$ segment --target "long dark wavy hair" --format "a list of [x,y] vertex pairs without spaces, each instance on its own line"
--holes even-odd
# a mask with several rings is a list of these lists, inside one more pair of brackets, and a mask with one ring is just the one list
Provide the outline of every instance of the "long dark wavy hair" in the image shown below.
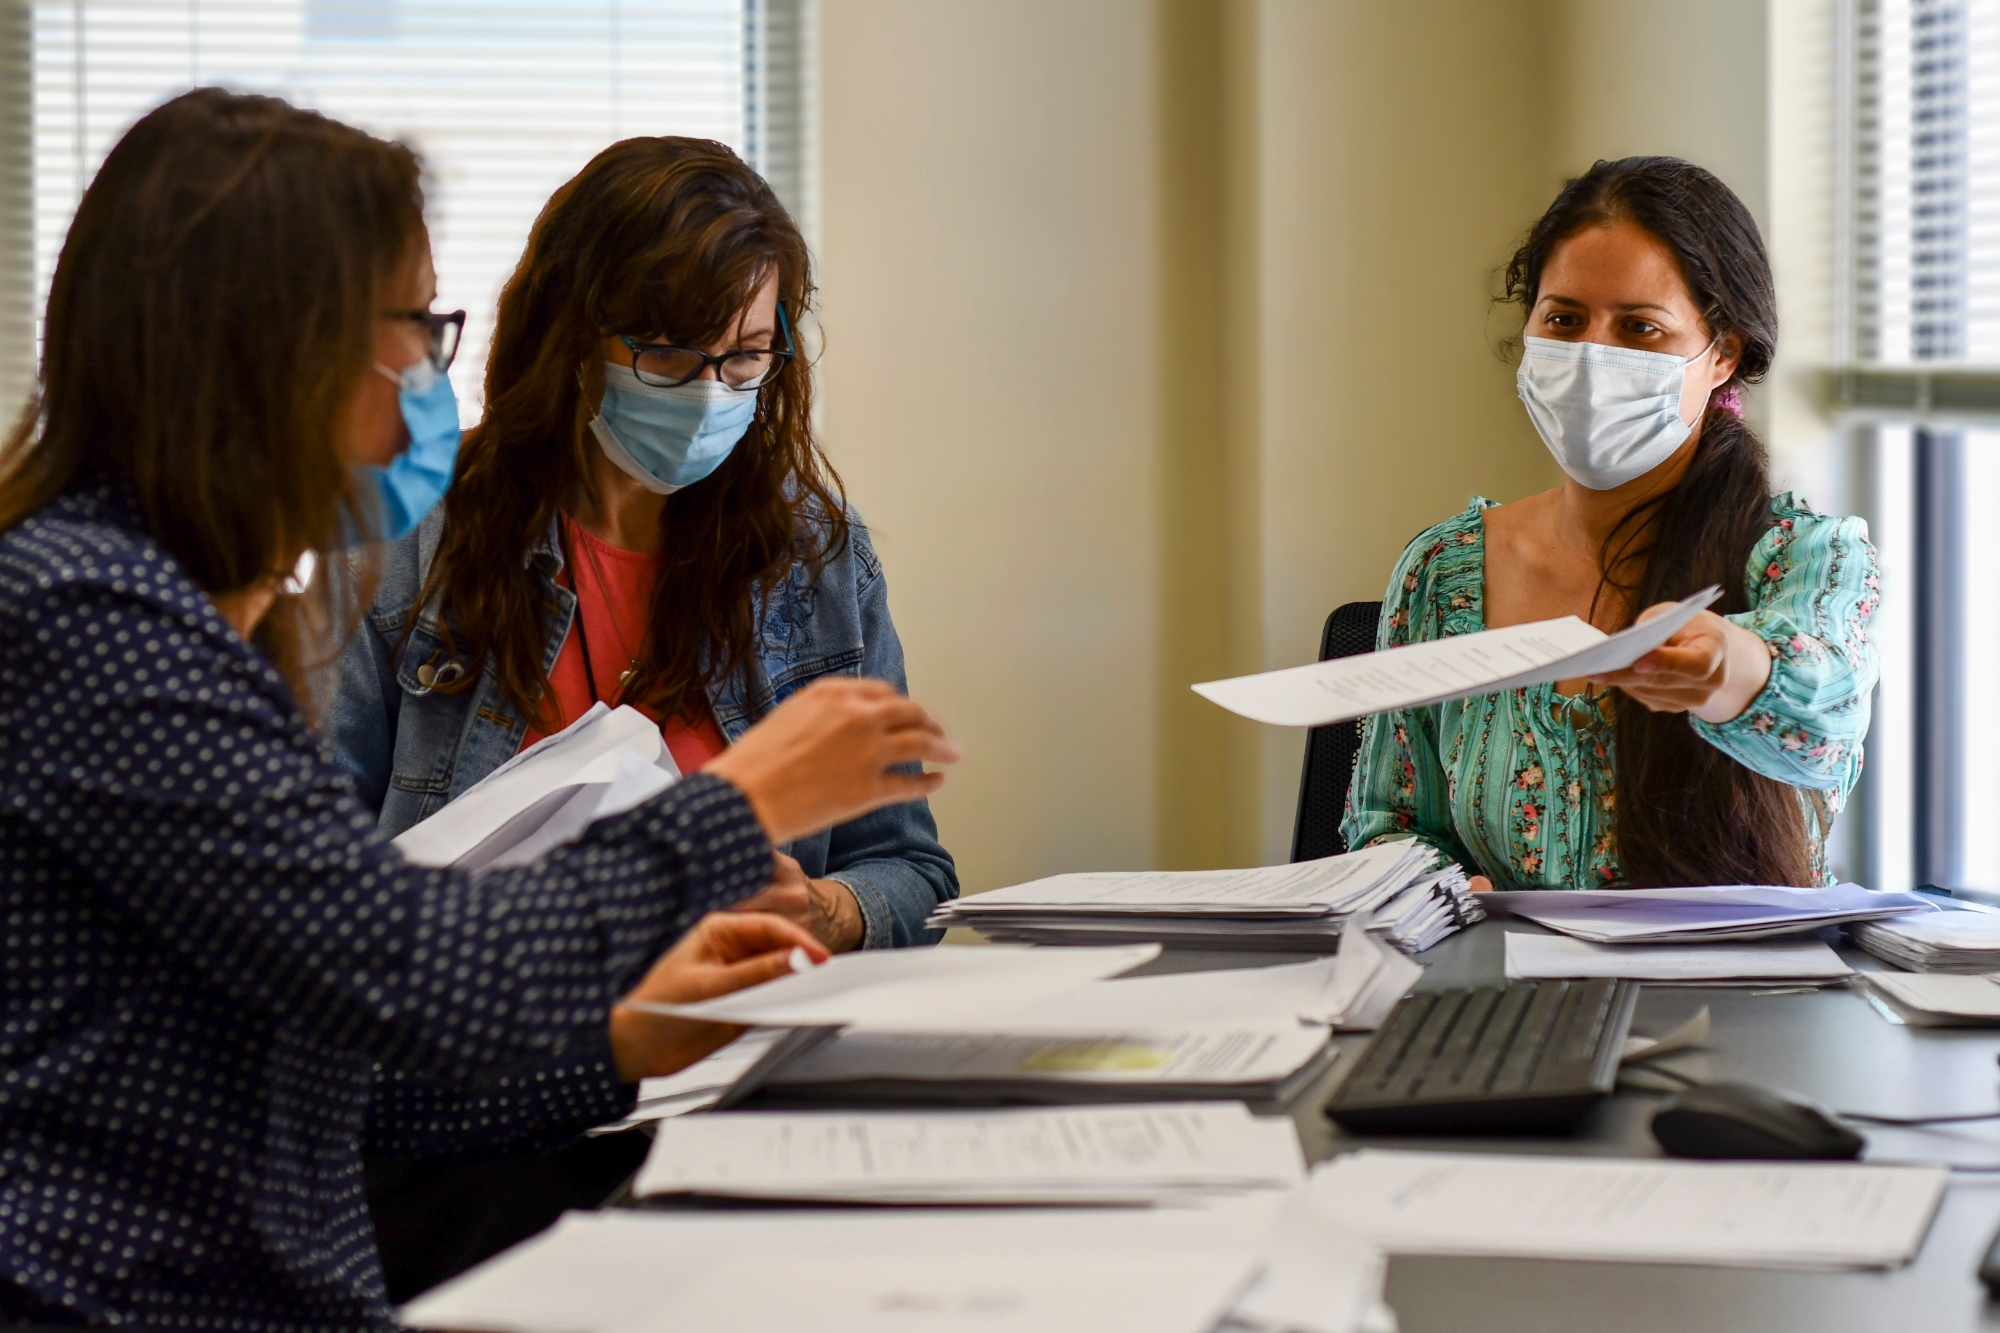
[[[768,184],[725,145],[689,137],[626,139],[604,150],[553,195],[531,229],[525,254],[502,292],[487,371],[485,420],[465,436],[445,508],[444,534],[421,596],[439,612],[448,652],[466,661],[465,675],[440,689],[465,690],[490,666],[510,703],[540,728],[552,724],[544,649],[548,605],[526,557],[563,505],[590,491],[593,440],[586,431],[603,394],[601,337],[613,333],[703,347],[726,335],[771,272],[793,328],[812,307],[814,290],[804,238]],[[715,474],[668,497],[663,511],[661,561],[645,649],[622,698],[675,717],[705,706],[707,684],[742,672],[755,646],[753,595],[772,592],[796,562],[815,575],[849,538],[841,483],[812,438],[812,367],[799,355],[762,389],[751,429]]]
[[[31,399],[0,449],[0,533],[73,488],[96,481],[125,496],[149,536],[206,592],[220,596],[280,584],[308,550],[330,569],[354,531],[371,531],[378,519],[374,498],[357,482],[341,432],[356,385],[368,375],[383,296],[425,243],[420,163],[410,150],[279,100],[207,88],[176,97],[143,117],[112,148],[79,203],[52,276],[40,372]],[[317,577],[306,591],[281,593],[253,636],[309,712],[311,676],[340,645],[335,622],[350,619],[371,577],[365,567],[359,582]]]
[[[1712,337],[1734,336],[1743,349],[1733,378],[1709,400],[1691,466],[1677,487],[1636,505],[1613,529],[1600,552],[1601,588],[1622,597],[1630,613],[1717,583],[1724,593],[1713,609],[1722,614],[1749,611],[1746,566],[1753,547],[1773,523],[1767,449],[1737,413],[1717,404],[1727,390],[1762,378],[1772,364],[1778,328],[1771,266],[1758,228],[1742,201],[1712,173],[1676,158],[1635,157],[1598,163],[1564,188],[1506,267],[1504,298],[1532,312],[1545,266],[1557,246],[1586,227],[1631,222],[1670,247]],[[1795,789],[1753,772],[1699,737],[1684,715],[1653,712],[1620,691],[1612,702],[1615,746],[1615,832],[1622,880],[1631,887],[1742,883],[1809,884],[1811,872],[1802,805]]]

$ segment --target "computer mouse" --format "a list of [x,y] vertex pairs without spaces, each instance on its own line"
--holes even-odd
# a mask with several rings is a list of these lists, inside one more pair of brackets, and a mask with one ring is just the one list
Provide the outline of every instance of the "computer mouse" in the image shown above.
[[1715,1083],[1692,1087],[1668,1100],[1653,1116],[1650,1130],[1663,1149],[1672,1156],[1703,1159],[1850,1160],[1859,1157],[1866,1140],[1828,1111],[1809,1102],[1749,1084]]

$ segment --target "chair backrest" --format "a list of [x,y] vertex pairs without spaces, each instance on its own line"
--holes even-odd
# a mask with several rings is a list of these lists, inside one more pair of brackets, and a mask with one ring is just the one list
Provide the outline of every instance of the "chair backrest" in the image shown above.
[[[1339,827],[1361,739],[1361,722],[1357,720],[1311,729],[1308,734],[1299,793],[1291,860],[1297,862],[1338,854],[1347,850]],[[1334,610],[1325,623],[1319,657],[1323,661],[1374,650],[1381,607],[1380,601],[1348,603]]]

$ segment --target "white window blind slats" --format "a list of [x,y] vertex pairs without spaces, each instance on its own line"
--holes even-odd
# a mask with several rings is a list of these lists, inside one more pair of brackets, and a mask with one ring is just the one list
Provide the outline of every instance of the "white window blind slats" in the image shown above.
[[[407,140],[425,156],[441,308],[470,312],[464,345],[452,375],[468,423],[478,418],[486,350],[498,291],[520,256],[529,226],[550,193],[608,143],[636,134],[682,134],[716,139],[744,151],[753,0],[570,0],[74,0],[33,5],[34,217],[37,311],[79,191],[118,135],[149,108],[197,83],[273,93],[378,133]],[[787,41],[799,0],[757,18]]]
[[1852,273],[1855,345],[1862,365],[2000,367],[2000,0],[1862,0],[1856,18],[1855,158]]

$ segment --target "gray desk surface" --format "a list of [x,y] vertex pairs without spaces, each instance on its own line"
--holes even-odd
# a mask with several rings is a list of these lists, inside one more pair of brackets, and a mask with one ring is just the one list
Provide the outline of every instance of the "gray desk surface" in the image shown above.
[[[1827,1274],[1671,1266],[1427,1258],[1395,1258],[1388,1269],[1387,1296],[1406,1333],[1616,1330],[1756,1330],[1761,1333],[1909,1330],[1937,1333],[2000,1328],[2000,1302],[1989,1305],[1974,1270],[2000,1222],[2000,1172],[1991,1177],[1956,1175],[1916,1262],[1895,1272]],[[1837,1109],[1896,1115],[1986,1109],[2000,1104],[2000,1030],[1913,1029],[1891,1024],[1850,990],[1761,996],[1745,990],[1645,988],[1632,1029],[1647,1036],[1664,1033],[1706,1004],[1714,1029],[1706,1048],[1664,1062],[1694,1078],[1739,1080],[1784,1089]],[[1661,1095],[1623,1090],[1600,1108],[1577,1137],[1554,1139],[1361,1139],[1340,1133],[1318,1109],[1353,1062],[1345,1057],[1292,1108],[1309,1158],[1319,1160],[1362,1145],[1635,1156],[1659,1155],[1646,1124]],[[1869,1129],[1871,1159],[2000,1163],[2000,1121],[1932,1131]],[[1487,921],[1419,956],[1427,971],[1420,989],[1489,983],[1502,978],[1503,930],[1536,930],[1522,923]],[[1278,962],[1270,955],[1186,954],[1163,955],[1147,972]],[[1858,968],[1874,965],[1862,955],[1842,950]],[[1358,1050],[1366,1037],[1341,1038]]]

